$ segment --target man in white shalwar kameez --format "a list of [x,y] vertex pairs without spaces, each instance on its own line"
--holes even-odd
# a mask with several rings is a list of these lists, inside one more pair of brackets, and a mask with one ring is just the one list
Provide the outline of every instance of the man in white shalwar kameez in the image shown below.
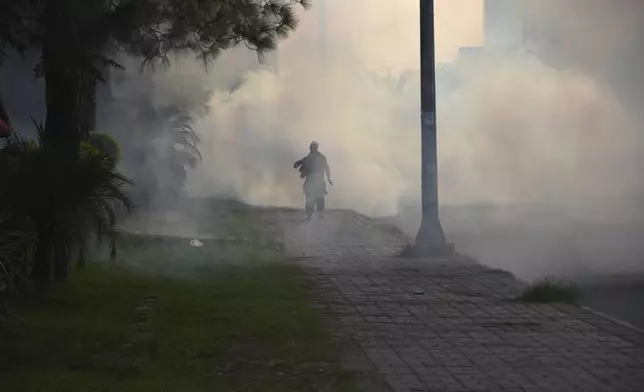
[[310,152],[306,157],[294,163],[294,168],[299,169],[300,173],[300,177],[305,179],[303,189],[306,199],[305,211],[308,219],[310,219],[317,208],[322,217],[325,209],[325,196],[327,195],[325,175],[330,185],[333,185],[330,175],[330,169],[326,157],[319,152],[319,144],[315,141],[310,144]]

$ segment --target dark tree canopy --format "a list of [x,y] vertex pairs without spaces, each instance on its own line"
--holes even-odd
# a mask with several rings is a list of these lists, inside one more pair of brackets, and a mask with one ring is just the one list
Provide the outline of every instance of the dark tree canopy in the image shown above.
[[96,108],[96,84],[103,79],[108,68],[121,66],[115,61],[121,53],[142,57],[143,63],[153,66],[167,62],[169,55],[184,52],[192,52],[207,64],[225,50],[240,45],[245,45],[261,54],[276,47],[278,40],[286,37],[297,25],[295,6],[309,6],[309,0],[0,0],[0,61],[9,47],[22,52],[35,49],[41,51],[41,60],[35,71],[37,77],[44,76],[47,114],[44,134],[58,143],[83,139],[94,128]]
[[310,0],[0,0],[0,54],[4,54],[4,48],[11,47],[21,50],[41,46],[48,40],[58,40],[66,44],[58,49],[73,57],[84,55],[87,60],[102,60],[108,63],[111,54],[123,50],[131,54],[140,55],[148,61],[165,60],[171,52],[184,51],[194,52],[202,59],[211,60],[224,50],[243,44],[254,50],[261,52],[274,49],[278,40],[285,37],[298,26],[294,6],[300,5],[306,8],[310,5]]

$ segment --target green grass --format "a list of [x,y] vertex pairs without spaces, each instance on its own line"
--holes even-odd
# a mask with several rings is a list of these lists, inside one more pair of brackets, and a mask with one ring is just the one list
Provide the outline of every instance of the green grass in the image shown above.
[[245,234],[246,239],[204,242],[204,248],[191,248],[181,239],[162,237],[126,236],[121,243],[121,258],[114,267],[106,263],[90,263],[84,270],[76,272],[70,281],[56,286],[42,298],[25,298],[12,304],[12,309],[30,325],[29,329],[14,318],[10,329],[0,330],[0,390],[15,392],[135,391],[140,392],[256,391],[260,392],[323,391],[355,391],[352,376],[341,368],[339,351],[323,321],[311,306],[309,283],[296,266],[285,262],[280,246],[254,229],[258,222],[248,216],[237,216],[229,226],[231,233]]
[[516,299],[522,302],[533,303],[554,303],[579,304],[581,300],[581,293],[573,284],[553,278],[546,278],[537,281],[524,290],[524,292]]

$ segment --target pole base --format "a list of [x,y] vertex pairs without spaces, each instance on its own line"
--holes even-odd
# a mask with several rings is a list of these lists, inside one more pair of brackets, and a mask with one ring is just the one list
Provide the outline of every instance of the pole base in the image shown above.
[[446,258],[450,259],[456,256],[456,251],[454,243],[448,243],[444,245],[432,246],[423,246],[413,245],[408,247],[401,252],[400,256],[408,258]]
[[[415,239],[415,243],[408,248],[403,256],[421,258],[453,258],[456,253],[454,244],[447,243],[444,232],[437,213],[432,213],[432,209],[428,209],[428,213],[424,212],[418,233]],[[437,211],[436,207],[433,211]]]

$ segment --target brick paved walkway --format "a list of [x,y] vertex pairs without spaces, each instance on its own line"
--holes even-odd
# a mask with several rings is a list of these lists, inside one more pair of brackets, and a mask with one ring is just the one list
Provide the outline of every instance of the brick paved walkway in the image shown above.
[[427,391],[611,391],[644,392],[644,334],[585,309],[570,306],[528,305],[510,302],[523,287],[511,275],[469,263],[436,260],[414,261],[394,257],[409,240],[395,229],[351,212],[333,211],[325,219],[304,223],[300,212],[275,211],[266,213],[278,229],[287,250],[296,256],[317,285],[321,310],[334,315],[341,335],[350,337],[351,347],[347,352],[347,363],[362,373],[366,391],[422,392]]

